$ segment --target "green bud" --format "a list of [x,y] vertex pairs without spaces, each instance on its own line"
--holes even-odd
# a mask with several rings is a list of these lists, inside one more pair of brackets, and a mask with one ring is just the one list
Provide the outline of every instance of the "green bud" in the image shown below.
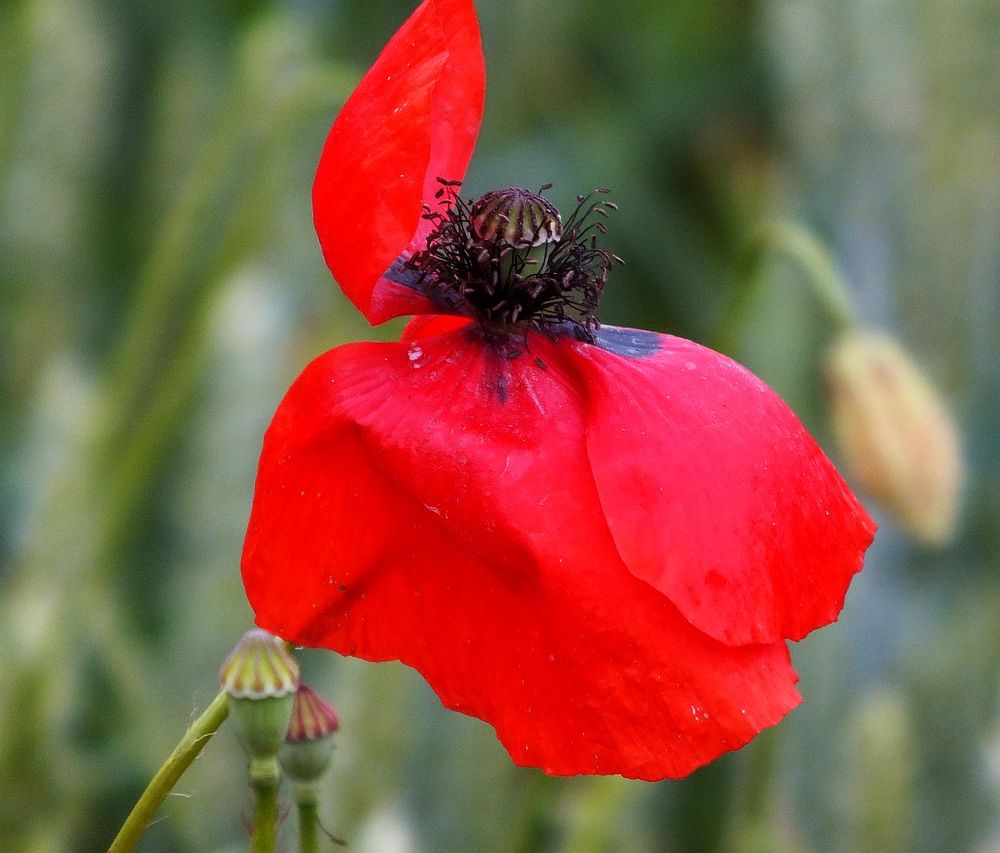
[[298,665],[279,638],[263,630],[253,629],[245,634],[220,668],[220,682],[228,696],[231,717],[252,765],[256,762],[272,763],[283,742],[290,718],[299,676]]
[[299,683],[299,667],[281,639],[261,629],[247,631],[222,665],[219,676],[222,688],[231,696],[238,699],[258,699],[293,695]]
[[339,726],[334,709],[313,691],[308,685],[300,683],[296,692],[293,710],[285,741],[279,754],[281,766],[291,779],[298,783],[309,783],[319,778],[326,769],[331,759],[334,746],[332,736]]

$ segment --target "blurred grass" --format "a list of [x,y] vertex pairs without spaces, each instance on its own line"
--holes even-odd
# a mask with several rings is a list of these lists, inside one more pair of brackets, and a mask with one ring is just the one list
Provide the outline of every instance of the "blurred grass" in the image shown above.
[[[819,235],[851,282],[862,320],[895,329],[942,385],[964,428],[971,480],[961,532],[952,547],[931,553],[915,547],[887,519],[840,622],[793,649],[806,703],[777,730],[682,782],[649,785],[615,779],[552,779],[513,767],[485,724],[444,712],[421,680],[406,668],[304,654],[305,673],[338,705],[344,726],[320,814],[356,850],[595,851],[991,850],[1000,847],[998,429],[1000,281],[1000,3],[995,0],[800,0],[637,2],[479,2],[489,71],[487,114],[467,190],[554,181],[556,202],[608,183],[621,207],[609,241],[628,261],[611,286],[603,319],[669,331],[724,346],[775,385],[823,441],[827,436],[817,363],[831,326],[798,268],[774,256],[748,279],[739,265],[754,232],[774,218],[795,222]],[[236,568],[261,434],[283,390],[310,357],[347,339],[392,335],[395,328],[369,330],[330,281],[312,234],[308,187],[321,144],[337,108],[412,2],[143,3],[108,0],[16,0],[0,7],[0,638],[7,684],[0,697],[0,834],[7,850],[101,850],[193,713],[213,697],[217,664],[250,620]],[[144,851],[241,849],[248,804],[239,752],[225,730],[199,760],[143,843]]]

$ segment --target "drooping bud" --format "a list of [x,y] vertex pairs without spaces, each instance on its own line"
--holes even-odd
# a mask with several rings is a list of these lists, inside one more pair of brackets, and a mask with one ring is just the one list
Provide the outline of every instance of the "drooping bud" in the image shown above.
[[848,468],[864,490],[883,503],[909,534],[928,544],[942,544],[952,535],[956,523],[963,475],[957,428],[938,393],[900,345],[891,337],[871,331],[851,330],[844,333],[832,346],[827,356],[826,370],[833,427]]
[[299,677],[298,665],[281,640],[268,632],[253,628],[244,635],[220,668],[220,682],[229,697],[230,712],[243,744],[252,762],[259,759],[274,759],[283,742],[292,711],[293,700]]
[[539,193],[520,188],[506,188],[487,192],[473,204],[470,213],[470,225],[474,233],[481,239],[504,243],[516,247],[533,247],[560,240],[562,233],[562,224],[559,212],[551,202]]
[[333,750],[333,735],[339,727],[337,716],[332,706],[326,702],[307,684],[300,683],[296,692],[292,714],[284,744],[279,754],[281,766],[292,780],[299,783],[307,783],[317,780],[328,766]]

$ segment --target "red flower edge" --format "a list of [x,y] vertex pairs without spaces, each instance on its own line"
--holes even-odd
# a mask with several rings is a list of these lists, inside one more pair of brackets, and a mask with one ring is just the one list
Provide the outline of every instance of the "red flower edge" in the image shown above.
[[[589,340],[525,329],[516,355],[495,346],[488,328],[462,317],[434,316],[413,321],[398,344],[348,344],[317,358],[290,389],[265,437],[243,559],[244,582],[259,624],[287,639],[373,660],[398,659],[422,672],[446,706],[489,721],[516,762],[558,774],[613,773],[650,780],[683,775],[780,720],[799,700],[785,642],[835,619],[875,527],[789,408],[750,372],[713,351],[674,337],[604,326]],[[482,107],[482,60],[472,2],[426,0],[396,35],[340,114],[324,150],[314,193],[317,228],[327,261],[347,293],[370,320],[443,308],[393,261],[420,249],[428,228],[420,204],[435,205],[436,178],[463,176]],[[410,111],[404,134],[382,132],[404,101]]]
[[737,748],[798,703],[794,674],[783,642],[729,646],[694,628],[671,601],[629,570],[619,555],[597,493],[586,446],[588,412],[578,356],[543,338],[531,341],[532,359],[504,359],[477,340],[475,328],[464,327],[389,344],[348,344],[319,357],[290,389],[266,437],[244,559],[245,580],[260,624],[284,637],[372,660],[400,659],[421,671],[447,706],[490,721],[515,761],[559,774],[617,773],[646,780],[683,775],[728,748]]
[[379,323],[396,316],[438,312],[438,308],[422,294],[382,276],[408,245],[421,246],[431,226],[421,216],[423,203],[437,208],[438,177],[461,178],[465,173],[478,133],[483,107],[485,71],[475,10],[470,0],[425,0],[392,38],[339,113],[324,146],[313,189],[314,222],[327,263],[342,289],[371,323]]

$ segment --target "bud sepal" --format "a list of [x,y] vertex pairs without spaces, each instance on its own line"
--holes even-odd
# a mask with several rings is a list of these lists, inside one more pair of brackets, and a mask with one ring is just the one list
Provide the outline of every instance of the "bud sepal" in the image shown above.
[[252,765],[260,763],[270,765],[278,754],[291,717],[295,692],[299,678],[298,665],[281,640],[268,632],[258,629],[253,629],[245,634],[220,668],[220,682],[227,695],[231,717]]
[[297,689],[291,718],[285,741],[279,754],[279,761],[283,769],[295,783],[312,783],[324,773],[331,759],[334,747],[333,735],[339,727],[337,716],[332,706],[326,702],[307,684],[301,682]]

